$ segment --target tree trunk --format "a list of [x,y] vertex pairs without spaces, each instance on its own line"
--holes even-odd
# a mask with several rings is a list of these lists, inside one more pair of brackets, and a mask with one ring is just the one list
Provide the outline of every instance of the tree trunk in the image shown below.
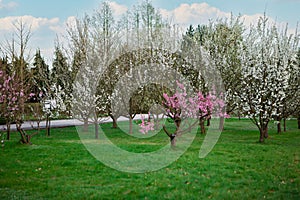
[[21,137],[20,142],[23,144],[31,144],[30,140],[31,138],[31,136],[25,133],[25,132],[21,127],[20,125],[16,124],[17,128],[17,130],[20,134]]
[[265,132],[264,133],[264,137],[267,138],[269,137],[268,132],[268,125],[266,125]]
[[170,137],[170,141],[171,147],[173,150],[176,146],[176,135],[174,134],[172,134],[168,137]]
[[83,131],[86,132],[88,132],[88,126],[89,126],[88,122],[88,118],[85,118],[84,121]]
[[171,148],[174,149],[175,149],[176,145],[176,138],[178,131],[179,133],[181,122],[183,121],[179,118],[177,118],[174,120],[176,127],[176,132],[173,134],[168,134],[170,138]]
[[176,145],[176,132],[173,134],[172,134],[167,130],[165,126],[163,126],[163,129],[164,131],[170,139],[170,147],[173,149],[175,149]]
[[132,98],[130,98],[129,101],[129,134],[132,134],[133,132],[133,120],[134,116],[133,118],[134,114],[133,116],[132,103]]
[[284,132],[286,132],[286,118],[284,116],[283,120]]
[[7,127],[7,140],[10,140],[10,127],[11,125],[9,121],[6,125]]
[[224,122],[225,118],[224,117],[220,117],[219,128],[219,130],[223,131],[224,127]]
[[201,133],[201,134],[205,134],[206,132],[204,122],[205,124],[205,122],[204,118],[200,118],[199,122]]
[[181,123],[181,119],[179,118],[178,118],[174,120],[176,127],[176,132],[179,131]]
[[47,114],[46,121],[46,136],[50,136],[50,116],[51,115]]
[[268,138],[268,127],[266,126],[262,126],[260,129],[260,138],[259,142],[262,143],[264,142],[265,138]]
[[300,129],[300,114],[298,117],[298,129]]
[[46,136],[48,136],[47,129],[48,131],[48,127],[49,125],[48,126],[49,120],[48,119],[48,115],[47,113],[46,120]]
[[207,119],[207,126],[210,126],[210,123],[211,117],[210,115]]
[[49,118],[47,130],[47,136],[50,136],[51,124],[50,118]]
[[277,132],[279,135],[282,131],[281,130],[281,123],[280,120],[277,124]]
[[277,127],[277,133],[280,134],[282,132],[281,127],[281,118],[276,119],[278,120]]
[[111,116],[112,122],[112,128],[114,129],[118,128],[117,121],[117,117],[113,116],[115,115],[109,114],[110,118]]
[[99,125],[97,121],[96,120],[94,124],[95,126],[95,139],[98,139],[99,137]]
[[118,128],[117,121],[116,117],[112,115],[109,117],[111,117],[113,122],[112,127],[114,129]]
[[39,134],[40,131],[40,124],[41,120],[39,119],[37,122],[37,130]]
[[31,139],[30,135],[24,135],[24,137],[21,137],[23,138],[19,141],[23,144],[31,144],[30,139]]
[[129,117],[129,134],[132,134],[133,132],[133,120],[131,114]]
[[264,130],[262,129],[260,129],[260,137],[259,142],[262,143],[263,143],[265,138],[264,137]]

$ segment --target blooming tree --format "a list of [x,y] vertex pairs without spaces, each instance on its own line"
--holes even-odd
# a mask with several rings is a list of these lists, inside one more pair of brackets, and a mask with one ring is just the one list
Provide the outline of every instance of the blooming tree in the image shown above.
[[287,36],[286,32],[280,35],[275,25],[269,26],[268,20],[266,17],[262,17],[258,22],[257,26],[251,28],[249,33],[245,40],[247,48],[243,51],[242,62],[241,90],[239,95],[240,103],[244,113],[258,128],[260,132],[260,142],[264,142],[264,139],[268,137],[268,124],[271,120],[280,116],[284,101],[287,97],[286,92],[289,87],[289,76],[288,69],[291,65],[296,45],[297,40],[292,41],[292,37]]
[[[236,97],[233,92],[240,90],[240,84],[241,64],[240,59],[243,47],[243,38],[244,28],[242,23],[240,17],[234,17],[233,15],[228,19],[219,19],[215,21],[212,21],[207,25],[198,26],[195,30],[192,25],[188,28],[186,33],[183,38],[182,43],[182,50],[189,55],[194,53],[195,47],[191,48],[194,45],[203,47],[210,56],[212,62],[206,70],[201,70],[202,76],[211,81],[206,81],[206,85],[212,85],[212,83],[215,87],[217,82],[224,87],[226,93],[222,94],[226,96],[226,113],[232,114],[237,108],[237,104]],[[219,129],[222,130],[224,123],[224,118],[221,117]],[[221,77],[221,79],[213,79],[216,72],[217,71]],[[205,87],[200,90],[205,92]],[[209,125],[209,117],[207,122]]]
[[4,112],[0,114],[6,119],[7,133],[7,140],[11,139],[10,138],[10,127],[11,123],[13,120],[14,116],[14,112],[17,108],[15,104],[16,101],[18,96],[16,91],[14,90],[17,83],[12,81],[12,77],[6,75],[4,71],[0,71],[0,100],[1,110]]
[[[218,20],[209,24],[206,29],[206,33],[203,37],[204,41],[203,47],[208,51],[216,66],[215,66],[222,78],[222,84],[224,85],[226,100],[226,112],[230,114],[237,110],[237,103],[236,98],[233,93],[240,90],[240,81],[241,67],[240,56],[242,52],[243,46],[242,36],[244,30],[243,25],[241,22],[240,17],[231,16],[229,19],[222,20]],[[223,129],[223,125],[224,117],[220,122],[220,129]]]
[[[206,117],[212,113],[217,113],[218,116],[227,117],[229,116],[225,113],[222,112],[225,106],[224,101],[216,96],[213,91],[209,93],[205,96],[202,92],[199,92],[193,96],[189,95],[184,85],[178,82],[177,81],[178,90],[171,96],[165,93],[163,94],[164,100],[162,104],[165,109],[166,116],[173,120],[176,127],[175,133],[171,133],[164,125],[163,129],[170,139],[172,148],[176,145],[176,137],[181,135],[189,131],[194,126],[198,124],[198,120],[202,119]],[[141,128],[140,132],[144,133],[153,129],[153,123],[146,123],[142,121]],[[184,122],[186,128],[182,128],[182,123]],[[189,121],[189,119],[195,119],[195,121]]]
[[[76,23],[73,27],[69,27],[68,34],[69,32],[71,50],[77,58],[76,63],[73,67],[72,72],[74,77],[72,97],[72,109],[74,117],[78,117],[84,121],[84,129],[87,131],[89,123],[93,123],[95,127],[95,138],[98,139],[98,133],[99,123],[106,114],[110,115],[109,110],[109,100],[110,94],[106,93],[110,88],[103,87],[100,77],[104,70],[114,58],[115,53],[118,49],[118,31],[116,28],[112,12],[112,10],[107,2],[103,2],[98,10],[97,10],[91,15],[87,15],[82,19],[77,19]],[[101,85],[99,87],[99,81]],[[108,82],[111,81],[109,78]]]
[[21,143],[30,144],[30,138],[37,133],[34,133],[30,135],[25,132],[22,128],[22,124],[24,112],[24,104],[27,100],[35,95],[34,93],[27,94],[27,89],[21,84],[23,83],[13,76],[6,75],[3,71],[0,71],[0,103],[2,107],[1,110],[4,111],[3,114],[6,119],[7,131],[7,139],[10,140],[10,125],[13,120],[16,124],[17,130],[20,134],[21,138]]
[[146,134],[150,131],[153,131],[154,129],[154,123],[150,121],[145,121],[145,119],[143,115],[141,115],[141,119],[142,123],[140,125],[141,128],[140,131],[142,134]]
[[72,104],[73,108],[73,113],[74,117],[78,117],[79,119],[83,120],[84,124],[84,131],[87,132],[89,122],[94,123],[95,127],[95,138],[98,139],[98,133],[99,115],[99,108],[96,103],[99,97],[96,93],[97,81],[97,73],[95,73],[95,69],[92,69],[91,63],[94,63],[94,61],[89,61],[91,62],[87,62],[86,66],[79,69],[80,75],[76,78],[76,82],[74,82],[73,87],[74,87],[72,95],[73,95],[73,100]]
[[[286,131],[286,119],[290,116],[298,116],[298,127],[300,130],[300,98],[299,100],[300,92],[299,86],[300,84],[300,49],[298,49],[298,52],[296,57],[295,52],[295,48],[291,45],[295,45],[295,38],[293,39],[292,37],[288,38],[286,36],[286,39],[282,39],[279,47],[281,48],[280,50],[284,53],[282,57],[280,59],[282,63],[282,60],[286,60],[289,64],[287,68],[288,76],[288,88],[285,89],[286,97],[283,101],[283,106],[280,110],[280,114],[277,118],[276,120],[277,124],[277,129],[278,133],[281,133],[281,121],[283,117],[283,123],[284,131]],[[287,34],[284,31],[283,34]]]

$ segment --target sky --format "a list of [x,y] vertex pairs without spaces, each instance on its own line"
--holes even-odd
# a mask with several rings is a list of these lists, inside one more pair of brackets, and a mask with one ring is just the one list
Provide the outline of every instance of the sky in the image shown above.
[[[99,5],[103,1],[99,0],[0,0],[0,44],[7,40],[11,40],[14,30],[13,23],[20,19],[24,22],[31,25],[32,36],[29,44],[30,54],[34,55],[36,49],[39,48],[47,63],[51,65],[53,58],[54,46],[56,38],[65,34],[66,24],[74,22],[75,17],[81,17],[86,13],[92,13]],[[151,0],[152,3],[155,8],[159,9],[163,17],[167,18],[171,18],[173,22],[185,26],[192,24],[207,24],[209,19],[214,19],[218,18],[229,17],[231,13],[235,15],[242,15],[246,25],[253,23],[266,12],[271,21],[273,21],[282,26],[288,22],[289,28],[289,32],[292,33],[296,30],[297,22],[300,22],[300,0],[203,0]],[[139,0],[113,0],[109,3],[116,17],[120,17],[124,13],[133,6],[139,3]]]

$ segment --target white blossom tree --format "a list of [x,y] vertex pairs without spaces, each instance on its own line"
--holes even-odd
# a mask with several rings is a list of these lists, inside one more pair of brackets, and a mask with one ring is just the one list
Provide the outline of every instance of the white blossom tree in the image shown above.
[[98,139],[98,109],[96,105],[97,99],[98,97],[96,93],[97,83],[97,74],[93,65],[97,66],[97,62],[95,57],[91,56],[86,62],[85,66],[80,68],[76,80],[73,85],[73,94],[72,92],[73,97],[72,108],[74,117],[75,117],[84,121],[84,131],[87,132],[88,130],[88,126],[89,122],[95,122],[95,138]]
[[[194,36],[203,46],[209,53],[215,65],[215,69],[220,73],[225,90],[226,102],[226,113],[231,114],[237,110],[237,99],[233,93],[240,90],[241,62],[241,55],[243,50],[244,44],[243,42],[244,26],[242,22],[239,17],[232,16],[228,19],[221,19],[214,22],[212,20],[207,27],[204,26],[202,29],[197,28]],[[224,124],[224,118],[221,117],[220,124],[220,128],[222,131]],[[208,71],[214,70],[213,67],[212,69],[208,69]]]
[[242,60],[241,58],[242,64],[241,89],[239,93],[240,105],[242,108],[244,113],[258,128],[260,132],[260,142],[264,142],[264,139],[268,137],[268,125],[270,121],[280,115],[283,105],[283,103],[287,96],[286,92],[289,86],[289,76],[288,69],[295,54],[297,39],[293,40],[292,37],[287,35],[287,31],[280,34],[278,30],[274,24],[269,25],[267,16],[260,18],[256,27],[251,27],[249,33],[245,39],[246,47],[243,51]]
[[[281,131],[281,121],[283,117],[283,121],[284,133],[286,130],[286,119],[291,116],[295,116],[298,117],[298,127],[300,130],[300,97],[299,99],[300,93],[300,87],[299,89],[300,81],[300,49],[299,49],[296,57],[297,61],[296,63],[294,57],[295,56],[292,51],[289,55],[288,54],[290,61],[289,59],[290,64],[288,69],[289,77],[288,81],[289,85],[285,92],[286,92],[286,98],[284,99],[283,106],[281,110],[281,114],[277,119],[277,125],[278,133],[282,132]],[[284,40],[281,42],[286,43],[290,43],[294,45],[295,45],[295,37],[293,41],[292,39],[294,38],[289,38],[288,40]],[[287,44],[288,45],[283,45],[286,47],[291,46]],[[282,51],[286,51],[286,49],[282,49]]]
[[107,100],[109,97],[105,88],[99,87],[100,76],[114,57],[114,52],[118,50],[118,32],[115,25],[114,19],[112,15],[112,11],[107,2],[100,4],[100,8],[91,15],[86,15],[82,20],[77,19],[75,26],[69,29],[70,42],[75,51],[80,58],[76,64],[78,68],[74,79],[73,90],[73,114],[84,121],[84,128],[87,132],[88,123],[93,123],[95,126],[95,137],[98,138],[98,129],[99,123],[103,114],[107,114],[109,100]]

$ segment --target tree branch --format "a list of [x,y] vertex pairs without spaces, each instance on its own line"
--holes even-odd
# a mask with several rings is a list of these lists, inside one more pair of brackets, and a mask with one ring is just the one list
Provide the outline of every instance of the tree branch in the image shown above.
[[163,127],[164,132],[169,136],[167,137],[171,137],[172,134],[167,130],[165,126],[163,126]]

